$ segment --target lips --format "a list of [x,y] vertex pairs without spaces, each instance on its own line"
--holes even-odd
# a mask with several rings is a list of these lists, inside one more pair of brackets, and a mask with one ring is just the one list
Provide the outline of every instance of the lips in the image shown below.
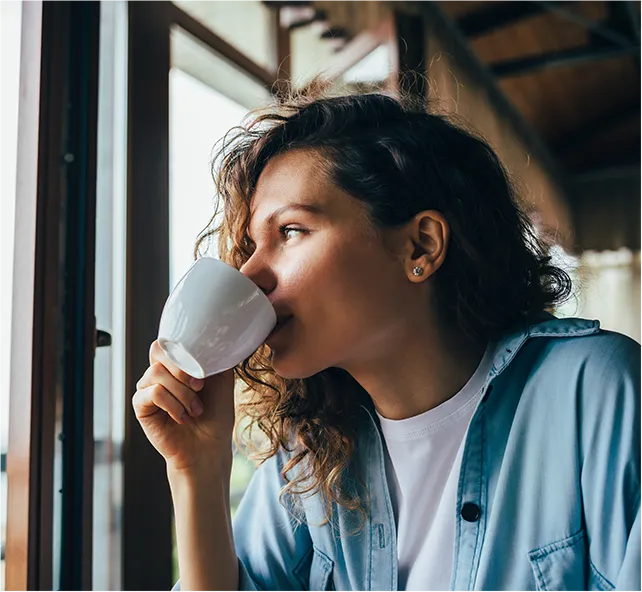
[[281,331],[288,323],[293,317],[293,315],[289,315],[285,316],[277,316],[277,323],[274,328],[268,336],[265,342],[269,341],[277,335],[281,333]]

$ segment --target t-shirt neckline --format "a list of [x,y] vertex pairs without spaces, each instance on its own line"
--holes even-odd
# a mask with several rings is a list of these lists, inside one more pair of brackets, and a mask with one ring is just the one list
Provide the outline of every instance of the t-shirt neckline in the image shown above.
[[434,408],[415,416],[399,420],[393,420],[382,417],[377,411],[383,434],[386,440],[409,440],[433,434],[453,424],[463,417],[467,417],[471,407],[476,405],[488,374],[493,363],[494,343],[489,343],[483,357],[474,373],[458,393]]

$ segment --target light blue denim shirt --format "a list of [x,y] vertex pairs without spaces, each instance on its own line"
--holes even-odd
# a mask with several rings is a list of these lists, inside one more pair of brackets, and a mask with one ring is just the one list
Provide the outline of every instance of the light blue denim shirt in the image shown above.
[[[502,338],[484,386],[485,393],[471,421],[464,448],[457,495],[451,590],[640,590],[640,344],[620,334],[601,330],[597,321],[558,318],[545,313],[540,321]],[[397,590],[397,552],[395,522],[386,478],[383,441],[374,410],[363,407],[363,424],[354,459],[366,480],[369,494],[366,523],[357,534],[352,534],[359,522],[357,514],[335,505],[332,521],[323,525],[324,510],[317,494],[303,499],[305,522],[296,521],[287,505],[279,504],[279,493],[284,483],[280,475],[285,452],[274,456],[257,469],[239,507],[233,527],[242,590]]]

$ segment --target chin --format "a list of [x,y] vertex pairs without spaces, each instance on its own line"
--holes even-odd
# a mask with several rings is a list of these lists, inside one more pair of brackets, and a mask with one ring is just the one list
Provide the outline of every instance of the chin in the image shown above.
[[326,368],[308,363],[310,362],[305,363],[299,359],[297,361],[296,356],[289,356],[284,353],[280,353],[272,349],[271,361],[272,367],[279,376],[285,379],[305,379],[311,377]]

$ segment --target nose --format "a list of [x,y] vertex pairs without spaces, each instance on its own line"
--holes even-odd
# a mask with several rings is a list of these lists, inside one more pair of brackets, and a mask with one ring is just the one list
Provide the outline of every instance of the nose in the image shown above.
[[272,269],[256,253],[240,267],[239,271],[245,275],[250,279],[267,295],[273,291],[276,286],[276,276]]

